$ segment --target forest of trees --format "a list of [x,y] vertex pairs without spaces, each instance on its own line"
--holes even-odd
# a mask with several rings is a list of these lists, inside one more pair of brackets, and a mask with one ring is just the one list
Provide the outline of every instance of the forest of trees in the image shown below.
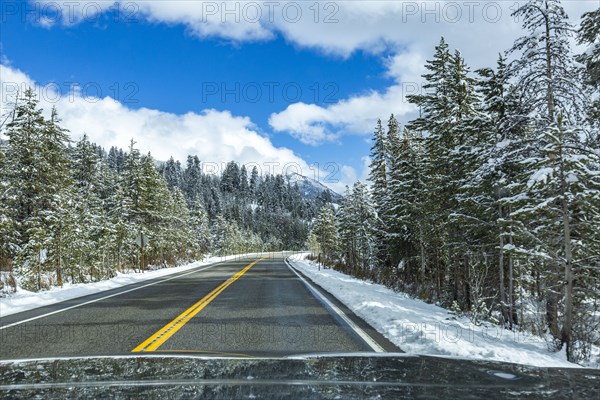
[[[151,265],[161,267],[199,259],[208,254],[222,255],[304,248],[311,221],[322,206],[331,200],[331,192],[325,191],[313,198],[302,197],[299,187],[281,175],[260,175],[256,167],[250,171],[234,162],[229,162],[221,174],[205,173],[198,157],[189,156],[185,168],[172,158],[166,162],[156,162],[150,154],[142,155],[133,141],[127,152],[113,147],[108,152],[89,141],[85,135],[76,143],[71,143],[69,133],[62,128],[56,111],[52,110],[50,118],[45,118],[32,91],[28,89],[17,102],[4,131],[9,141],[0,144],[0,291],[10,291],[18,287],[35,291],[69,283],[85,283],[109,278],[125,270],[145,270]],[[143,237],[149,242],[142,247]]]
[[[600,345],[600,137],[600,9],[583,15],[579,29],[570,25],[559,0],[530,0],[513,13],[523,21],[524,36],[518,39],[512,48],[499,56],[496,67],[471,71],[459,51],[452,51],[443,38],[426,66],[423,93],[408,98],[419,110],[419,117],[401,127],[392,114],[385,128],[379,120],[375,128],[370,170],[371,191],[360,183],[349,189],[338,211],[327,205],[319,213],[309,239],[312,250],[321,253],[323,262],[356,276],[372,280],[468,315],[474,320],[497,321],[508,329],[524,329],[547,337],[556,351],[565,347],[568,359],[576,361],[588,358],[591,344]],[[586,50],[576,55],[570,45],[574,39]]]
[[[485,320],[513,330],[527,330],[548,338],[555,350],[565,348],[568,360],[579,361],[589,356],[591,344],[600,345],[600,9],[583,15],[579,27],[571,26],[559,0],[529,0],[513,13],[523,21],[523,36],[498,57],[496,66],[472,71],[459,51],[452,51],[443,38],[425,66],[423,93],[407,98],[419,111],[419,117],[401,126],[393,114],[385,124],[377,121],[371,151],[370,186],[357,181],[336,205],[328,191],[309,199],[283,175],[269,175],[230,161],[220,175],[204,173],[199,157],[189,156],[185,166],[172,158],[163,163],[141,154],[133,141],[128,149],[104,149],[84,138],[73,144],[54,109],[46,118],[31,89],[18,98],[2,132],[9,140],[0,144],[0,292],[20,287],[35,291],[69,283],[92,282],[112,277],[121,271],[172,265],[201,258],[207,254],[223,255],[250,252],[311,248],[325,264],[364,279],[368,279],[470,316],[475,322]],[[575,41],[583,50],[575,52],[571,46]]]

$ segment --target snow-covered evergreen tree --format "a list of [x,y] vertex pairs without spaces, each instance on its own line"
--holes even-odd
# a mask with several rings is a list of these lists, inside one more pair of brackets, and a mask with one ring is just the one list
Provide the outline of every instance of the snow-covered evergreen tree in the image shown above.
[[254,166],[251,172],[251,174],[249,182],[249,187],[250,197],[252,201],[256,201],[256,193],[258,186],[260,178],[258,172],[258,170],[256,166]]
[[353,187],[352,191],[348,190],[339,211],[338,221],[339,233],[339,248],[341,252],[345,263],[351,270],[354,275],[365,277],[372,277],[376,263],[375,253],[376,249],[375,237],[374,233],[376,218],[376,214],[371,201],[371,197],[365,184],[360,182],[356,182]]
[[331,205],[324,205],[321,209],[315,221],[312,231],[317,238],[322,252],[324,262],[334,262],[336,258],[338,250],[339,242],[337,223],[334,211]]
[[9,138],[8,158],[12,161],[7,175],[10,186],[9,205],[13,210],[15,226],[20,244],[15,255],[25,280],[24,285],[38,290],[54,284],[54,279],[62,285],[62,267],[67,245],[64,236],[69,228],[63,216],[69,206],[70,192],[72,186],[66,145],[68,137],[65,131],[58,125],[59,121],[56,111],[52,110],[50,120],[45,119],[32,90],[28,88],[16,109],[15,118],[9,123],[6,134]]
[[564,305],[562,321],[558,321],[558,313],[553,302],[548,314],[550,331],[559,340],[561,345],[566,345],[569,359],[575,359],[573,336],[573,322],[575,298],[574,285],[576,278],[576,271],[587,274],[591,271],[590,260],[597,260],[597,244],[600,239],[596,229],[600,214],[600,172],[590,157],[579,152],[581,132],[576,129],[565,127],[560,116],[557,125],[548,127],[537,137],[541,147],[540,154],[527,160],[520,189],[512,199],[513,210],[512,217],[520,223],[515,227],[522,238],[515,251],[539,260],[539,264],[546,267],[539,272],[545,277],[547,294],[550,298],[563,297],[557,301]]
[[498,299],[504,323],[511,327],[516,321],[514,302],[514,265],[512,255],[504,250],[504,245],[512,241],[510,217],[510,206],[504,206],[503,199],[510,196],[510,189],[515,175],[520,168],[519,163],[526,155],[533,142],[528,135],[528,119],[519,102],[520,98],[518,90],[511,82],[511,78],[505,58],[501,55],[498,60],[496,69],[486,68],[477,71],[481,77],[478,84],[482,99],[480,110],[482,117],[474,119],[473,126],[481,133],[476,135],[473,151],[476,157],[473,168],[462,184],[458,198],[461,212],[455,216],[469,237],[471,252],[478,251],[487,263],[492,256],[497,259]]
[[115,265],[117,271],[122,271],[126,268],[132,266],[137,254],[137,250],[135,244],[135,240],[138,233],[136,226],[132,223],[133,211],[133,203],[131,198],[127,195],[125,190],[122,185],[118,185],[114,194],[109,201],[110,208],[108,214],[112,227],[111,237],[110,241]]
[[14,217],[14,212],[10,209],[9,204],[10,186],[4,145],[0,144],[0,267],[6,270],[8,270],[11,257],[17,246],[17,242]]
[[183,182],[183,173],[179,161],[175,161],[173,157],[171,157],[166,163],[164,167],[163,176],[167,183],[169,189],[171,190],[181,187]]
[[593,100],[588,108],[588,114],[589,120],[596,128],[600,128],[600,7],[596,10],[585,13],[582,17],[581,25],[578,34],[578,43],[585,46],[584,52],[577,57],[577,60],[584,64],[586,69],[585,82],[595,91]]
[[523,19],[523,28],[527,34],[515,42],[509,53],[520,55],[511,64],[511,69],[518,79],[518,83],[525,102],[538,119],[542,129],[554,122],[559,114],[572,123],[581,122],[587,99],[578,80],[580,73],[576,70],[570,46],[570,40],[573,35],[574,28],[568,21],[568,17],[562,6],[560,0],[529,0],[513,12],[513,16]]
[[201,171],[200,161],[197,156],[193,156],[189,155],[187,159],[187,166],[183,174],[182,190],[186,196],[190,205],[195,201],[200,198],[201,193],[202,181],[202,169]]
[[207,254],[210,249],[211,244],[209,226],[207,214],[203,204],[198,200],[193,206],[190,212],[190,219],[189,223],[192,231],[192,246],[197,256]]
[[398,232],[399,254],[399,264],[404,265],[409,265],[419,272],[418,274],[412,273],[413,268],[403,269],[403,278],[408,285],[416,282],[423,288],[429,287],[431,283],[426,276],[428,258],[427,253],[427,238],[429,230],[434,221],[428,220],[429,216],[423,206],[425,201],[424,164],[424,157],[422,139],[406,128],[401,139],[393,152],[393,158],[389,181],[389,189],[390,219],[397,226],[393,229]]
[[478,100],[473,79],[459,51],[451,55],[443,38],[436,48],[433,59],[427,62],[426,67],[430,71],[422,76],[426,82],[423,86],[427,91],[423,94],[410,96],[408,100],[420,108],[420,117],[406,125],[409,129],[423,134],[425,151],[424,176],[424,185],[427,191],[424,206],[428,211],[432,222],[429,234],[432,247],[442,250],[435,253],[432,263],[439,266],[436,270],[438,286],[442,283],[450,287],[451,297],[444,299],[449,302],[458,301],[464,308],[469,308],[469,296],[466,284],[467,266],[462,255],[465,251],[465,238],[461,236],[463,232],[453,215],[460,212],[460,203],[457,198],[460,188],[470,172],[475,168],[476,156],[473,150],[478,134],[474,121],[478,116],[477,106]]
[[375,129],[370,156],[370,169],[369,180],[371,184],[372,197],[374,209],[376,213],[376,220],[374,228],[377,247],[377,258],[380,264],[380,269],[384,269],[388,259],[387,236],[385,222],[387,187],[387,161],[388,155],[386,135],[383,129],[381,120],[378,120]]

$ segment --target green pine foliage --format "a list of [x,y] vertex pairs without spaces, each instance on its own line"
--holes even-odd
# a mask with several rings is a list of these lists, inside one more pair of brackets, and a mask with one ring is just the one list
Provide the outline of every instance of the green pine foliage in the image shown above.
[[203,258],[208,254],[223,255],[253,252],[302,249],[307,241],[310,224],[324,204],[331,200],[329,192],[314,199],[302,197],[299,187],[281,175],[260,175],[255,166],[248,175],[246,167],[230,161],[221,175],[203,172],[201,160],[194,156],[188,157],[186,168],[172,158],[163,163],[155,160],[151,154],[142,155],[133,140],[126,152],[112,147],[108,152],[91,142],[86,135],[72,145],[68,131],[62,128],[56,110],[52,110],[49,118],[45,118],[31,89],[18,100],[11,122],[6,127],[7,143],[0,142],[0,290],[13,290],[18,287],[35,291],[71,283],[86,283],[110,278],[121,272],[170,266]]
[[577,60],[585,65],[584,79],[589,86],[589,90],[594,94],[593,101],[589,103],[587,110],[588,118],[588,122],[598,128],[600,127],[600,9],[583,14],[581,25],[578,31],[578,40],[579,44],[585,46],[585,51],[576,57]]

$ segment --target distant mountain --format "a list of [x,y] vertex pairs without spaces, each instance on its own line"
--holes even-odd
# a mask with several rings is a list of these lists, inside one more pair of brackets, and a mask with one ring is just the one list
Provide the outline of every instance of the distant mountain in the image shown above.
[[341,195],[333,191],[318,181],[299,174],[294,172],[295,173],[290,173],[285,177],[291,185],[297,184],[300,190],[300,192],[304,197],[308,199],[313,200],[323,193],[325,191],[329,191],[333,203],[340,203],[342,198]]

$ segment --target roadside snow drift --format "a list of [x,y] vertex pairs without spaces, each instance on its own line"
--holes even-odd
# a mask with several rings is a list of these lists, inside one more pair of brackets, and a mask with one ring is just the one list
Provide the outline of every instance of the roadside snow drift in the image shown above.
[[550,352],[543,338],[522,332],[513,332],[492,324],[473,325],[467,317],[456,318],[443,308],[411,298],[405,294],[395,292],[385,286],[360,280],[331,269],[318,269],[317,264],[305,259],[307,254],[290,256],[293,266],[337,298],[356,314],[391,341],[407,353],[450,356],[464,358],[493,360],[531,365],[542,367],[581,367],[567,361],[564,352],[556,353]]

